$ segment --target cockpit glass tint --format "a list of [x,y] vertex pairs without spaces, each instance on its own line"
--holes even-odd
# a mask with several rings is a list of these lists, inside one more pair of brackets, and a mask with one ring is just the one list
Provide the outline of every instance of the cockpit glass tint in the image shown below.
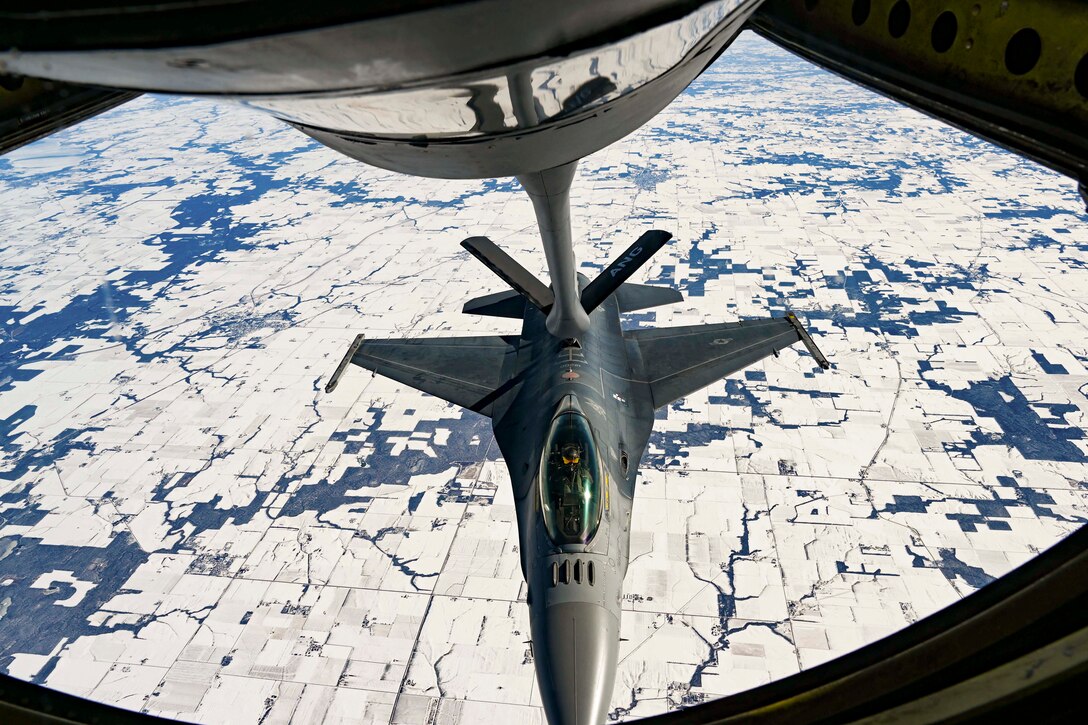
[[595,444],[586,417],[569,411],[558,416],[553,420],[541,461],[540,480],[541,501],[546,528],[553,542],[559,545],[588,543],[597,531],[602,512],[603,478]]

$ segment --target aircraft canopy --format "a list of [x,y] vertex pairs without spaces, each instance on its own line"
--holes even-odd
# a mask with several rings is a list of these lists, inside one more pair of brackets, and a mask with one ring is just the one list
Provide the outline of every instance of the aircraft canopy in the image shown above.
[[541,461],[540,480],[541,500],[545,524],[550,537],[556,545],[587,544],[597,531],[602,514],[604,493],[602,468],[590,427],[585,417],[574,411],[560,413],[553,421]]

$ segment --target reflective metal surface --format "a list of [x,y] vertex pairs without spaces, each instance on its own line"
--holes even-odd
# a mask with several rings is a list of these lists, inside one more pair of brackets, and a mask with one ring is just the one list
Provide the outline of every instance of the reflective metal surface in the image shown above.
[[563,58],[545,57],[512,65],[501,73],[491,72],[438,80],[420,86],[373,92],[362,91],[324,95],[247,97],[244,102],[299,125],[386,138],[414,138],[437,139],[466,138],[531,129],[546,123],[563,120],[631,94],[675,67],[746,2],[742,0],[717,0],[682,18],[616,42]]
[[604,723],[614,684],[619,645],[619,618],[603,606],[583,601],[573,601],[550,606],[530,618],[534,650],[534,663],[538,671],[539,694],[549,723],[553,725],[596,725]]
[[407,174],[443,178],[489,178],[530,174],[571,163],[616,141],[643,125],[677,96],[727,46],[762,0],[598,0],[590,4],[574,0],[526,3],[521,0],[428,1],[398,9],[390,5],[356,22],[300,27],[296,30],[208,43],[196,24],[160,48],[143,46],[133,40],[147,34],[156,16],[150,9],[112,35],[106,34],[76,51],[49,42],[46,26],[24,52],[17,36],[0,49],[0,72],[143,90],[208,95],[233,99],[277,116],[323,144],[366,163]]
[[708,0],[420,0],[371,0],[349,4],[332,0],[202,0],[191,2],[111,3],[107,0],[79,0],[68,14],[53,8],[15,8],[13,3],[0,4],[0,72],[141,90],[191,94],[252,95],[379,91],[432,83],[437,79],[507,67],[531,58],[566,57],[685,17]]

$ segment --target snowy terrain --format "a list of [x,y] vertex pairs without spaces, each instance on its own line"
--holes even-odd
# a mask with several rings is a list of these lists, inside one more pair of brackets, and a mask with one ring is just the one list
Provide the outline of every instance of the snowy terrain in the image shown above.
[[[508,478],[485,419],[356,368],[327,396],[322,385],[353,337],[518,332],[517,322],[461,315],[461,303],[503,285],[457,245],[465,236],[485,234],[544,277],[530,203],[514,181],[438,181],[403,177],[342,158],[271,118],[228,104],[147,96],[0,159],[0,665],[14,676],[129,708],[200,722],[541,722]],[[628,317],[631,326],[690,324],[797,311],[834,365],[825,373],[796,348],[675,404],[659,419],[638,487],[613,719],[640,717],[732,693],[802,670],[878,639],[982,587],[1088,520],[1088,224],[1072,182],[832,76],[746,34],[674,104],[637,134],[583,161],[572,194],[577,252],[589,276],[644,230],[666,228],[677,238],[635,279],[680,287],[684,303]]]

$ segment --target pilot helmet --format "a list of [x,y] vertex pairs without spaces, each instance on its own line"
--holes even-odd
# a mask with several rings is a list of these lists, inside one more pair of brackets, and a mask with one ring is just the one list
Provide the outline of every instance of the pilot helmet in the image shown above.
[[581,447],[576,443],[568,443],[562,447],[561,452],[563,463],[569,465],[574,465],[580,463],[581,453]]

